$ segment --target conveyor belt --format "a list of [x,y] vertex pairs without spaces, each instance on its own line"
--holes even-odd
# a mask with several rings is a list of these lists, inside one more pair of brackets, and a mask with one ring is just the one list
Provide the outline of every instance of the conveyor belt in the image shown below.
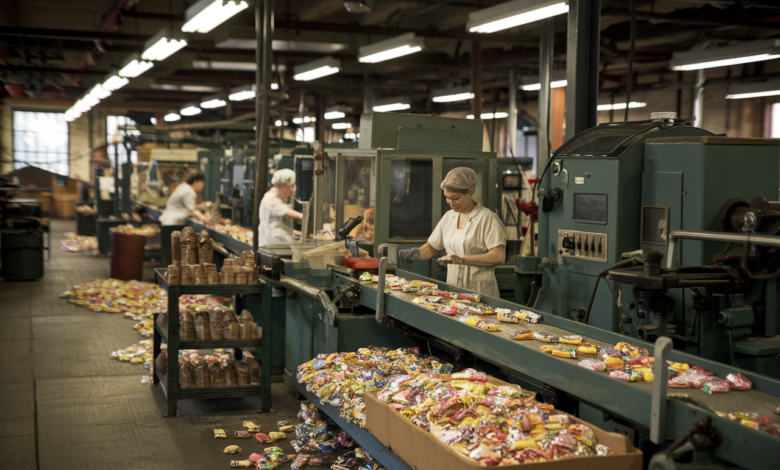
[[[470,326],[411,302],[415,295],[388,291],[384,304],[386,315],[487,359],[507,369],[536,379],[646,428],[650,428],[652,392],[652,383],[627,382],[612,378],[607,374],[585,369],[577,365],[577,360],[556,357],[540,351],[539,347],[545,343],[533,340],[516,341],[507,336],[519,328],[559,335],[576,334],[599,346],[613,346],[620,341],[628,341],[653,351],[652,344],[543,313],[545,324],[511,324],[498,322],[494,317],[484,317],[487,322],[501,324],[503,332],[489,332]],[[677,400],[669,400],[666,429],[669,436],[682,436],[692,423],[710,416],[724,438],[724,444],[713,453],[728,461],[750,469],[767,468],[770,462],[780,461],[780,439],[716,415],[702,408]],[[733,391],[725,394],[709,395],[697,389],[670,389],[668,393],[685,394],[715,410],[724,412],[739,411],[755,412],[778,421],[773,411],[780,400],[780,381],[676,351],[669,354],[673,360],[703,367],[723,377],[732,372],[739,372],[753,380],[755,389],[748,392]],[[361,305],[375,309],[377,292],[375,284],[361,283]],[[520,309],[524,307],[501,300],[483,297],[483,302],[498,307]],[[334,285],[348,286],[353,279],[338,273],[332,273]],[[396,272],[401,278],[434,281],[405,272]],[[470,292],[438,282],[442,289],[459,292]]]

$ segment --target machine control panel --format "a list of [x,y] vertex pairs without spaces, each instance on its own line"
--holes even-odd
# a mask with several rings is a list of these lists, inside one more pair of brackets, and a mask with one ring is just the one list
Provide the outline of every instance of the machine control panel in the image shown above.
[[607,244],[608,242],[606,234],[589,232],[575,231],[558,229],[558,251],[559,257],[570,257],[603,262],[607,262]]

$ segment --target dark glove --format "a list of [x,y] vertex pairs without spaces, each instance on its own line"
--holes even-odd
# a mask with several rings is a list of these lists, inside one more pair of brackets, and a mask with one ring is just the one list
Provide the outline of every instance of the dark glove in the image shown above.
[[411,264],[415,260],[419,260],[420,256],[419,248],[412,248],[410,249],[406,249],[400,250],[398,255],[399,259],[399,263],[403,261],[406,261]]

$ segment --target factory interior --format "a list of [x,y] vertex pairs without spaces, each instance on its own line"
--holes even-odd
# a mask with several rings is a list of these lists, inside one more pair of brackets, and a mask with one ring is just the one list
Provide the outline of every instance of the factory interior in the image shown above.
[[443,470],[498,466],[534,470],[760,470],[777,468],[780,460],[780,1],[769,0],[3,0],[0,20],[0,468],[14,470],[84,469]]

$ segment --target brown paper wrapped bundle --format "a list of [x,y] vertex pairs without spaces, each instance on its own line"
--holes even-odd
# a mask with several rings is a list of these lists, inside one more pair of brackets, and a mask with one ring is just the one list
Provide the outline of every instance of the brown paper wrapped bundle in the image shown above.
[[227,284],[226,279],[226,273],[223,271],[219,273],[219,284]]
[[247,274],[243,272],[240,272],[235,274],[235,284],[240,285],[246,285],[247,283]]
[[223,327],[224,325],[223,335],[224,339],[240,339],[240,326],[238,321],[235,315],[232,311],[225,311],[225,314],[223,318]]
[[171,233],[171,248],[172,264],[178,267],[181,263],[181,231],[175,231]]
[[202,264],[208,264],[212,263],[213,257],[213,242],[210,237],[208,232],[204,228],[198,235],[198,240],[199,262]]
[[181,270],[179,265],[168,265],[167,275],[168,285],[181,285]]
[[180,277],[180,283],[183,285],[188,285],[193,284],[193,276],[191,266],[182,264],[180,267],[181,274]]
[[192,318],[189,314],[185,314],[180,316],[180,321],[179,332],[180,340],[195,340],[195,328],[194,323]]

